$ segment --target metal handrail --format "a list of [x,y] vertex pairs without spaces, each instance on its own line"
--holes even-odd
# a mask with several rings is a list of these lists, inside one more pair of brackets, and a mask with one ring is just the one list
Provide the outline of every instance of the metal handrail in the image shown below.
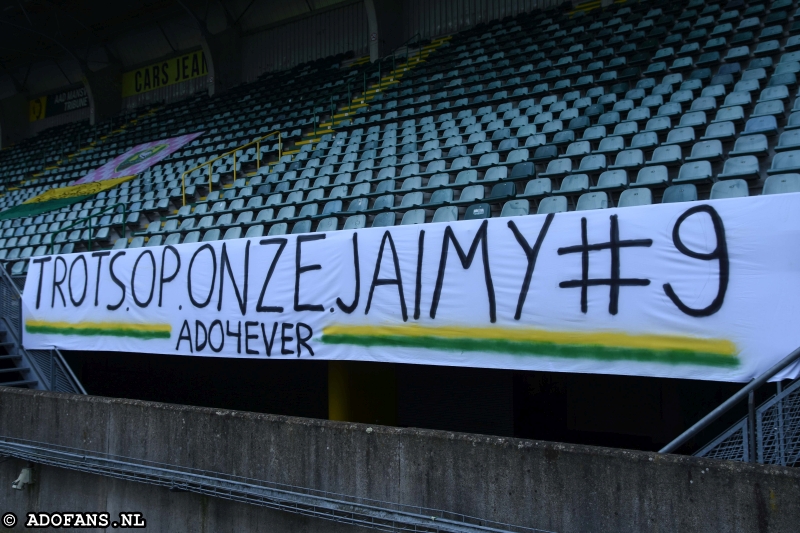
[[261,141],[277,134],[278,136],[278,159],[280,160],[282,156],[282,134],[280,130],[275,130],[265,135],[222,154],[199,165],[191,169],[184,171],[181,176],[182,186],[182,205],[186,206],[186,192],[185,179],[186,175],[204,166],[208,165],[209,189],[210,193],[212,190],[212,170],[211,163],[233,154],[233,173],[234,181],[236,178],[236,152],[255,144],[257,155],[256,159],[257,165],[257,169],[260,169],[260,147]]
[[[799,347],[758,377],[751,381],[739,391],[668,444],[658,451],[661,453],[671,453],[706,427],[747,397],[749,401],[749,433],[754,436],[755,409],[753,392],[764,384],[778,373],[800,358],[800,347]],[[749,444],[752,448],[755,444],[754,437]]]
[[125,203],[117,203],[106,207],[98,212],[82,218],[75,221],[71,224],[67,226],[51,232],[46,235],[50,237],[48,245],[48,255],[52,254],[54,242],[54,235],[63,232],[65,232],[87,221],[88,221],[89,238],[88,241],[88,250],[92,252],[92,229],[91,220],[99,215],[109,211],[116,211],[117,207],[122,207],[121,237],[125,238],[126,234],[125,228],[127,217],[127,208]]
[[[378,78],[376,83],[378,87],[378,91],[380,91],[382,82],[381,71],[382,62],[390,57],[392,58],[392,74],[397,70],[396,61],[396,51],[401,48],[408,45],[413,39],[417,39],[417,44],[420,44],[422,40],[421,33],[417,32],[395,48],[388,54],[382,57],[377,60],[377,70]],[[352,106],[351,85],[356,77],[351,77],[347,83],[348,98],[347,105],[347,113],[349,116],[352,112]],[[368,68],[363,71],[363,84],[361,98],[362,103],[366,103],[367,91],[367,76]],[[331,96],[330,130],[335,130],[336,122],[332,98]],[[420,45],[417,52],[417,62],[421,60],[422,48]],[[314,134],[316,137],[316,110],[314,116]],[[406,64],[407,66],[411,58],[407,53],[406,58]],[[392,82],[395,79],[393,75]]]
[[[73,372],[70,366],[66,361],[58,348],[54,347],[51,351],[51,355],[57,362],[61,369],[72,383],[72,385],[78,389],[81,394],[86,395],[88,394],[80,381]],[[53,374],[52,379],[55,384],[55,374]],[[54,386],[53,388],[50,390],[54,390]]]
[[[0,278],[2,278],[2,282],[11,287],[14,296],[16,296],[21,301],[22,297],[21,293],[10,275],[5,268],[0,268]],[[6,322],[8,331],[14,336],[16,342],[21,345],[21,341],[18,337],[14,327],[9,320],[9,317],[4,314],[0,318]],[[18,318],[21,325],[21,304],[20,306],[20,316]]]
[[[393,71],[397,70],[396,69],[395,61],[396,61],[395,57],[396,51],[404,46],[408,47],[411,41],[416,37],[418,46],[422,40],[421,33],[417,32],[395,48],[391,52],[393,64]],[[417,55],[418,61],[421,56],[422,48],[423,47],[419,46]],[[406,58],[406,65],[409,61],[409,55],[407,51]]]
[[[0,277],[5,278],[5,282],[12,286],[17,296],[21,298],[21,294],[13,279],[10,274],[4,268],[0,268]],[[10,262],[5,260],[4,260],[6,262]]]

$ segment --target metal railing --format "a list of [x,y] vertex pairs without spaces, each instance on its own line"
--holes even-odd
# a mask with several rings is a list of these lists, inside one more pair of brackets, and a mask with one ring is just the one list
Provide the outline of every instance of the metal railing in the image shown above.
[[209,192],[211,192],[213,187],[212,178],[212,163],[225,157],[233,155],[233,178],[236,179],[236,153],[254,144],[256,145],[256,166],[259,170],[261,157],[260,148],[261,141],[275,135],[278,135],[278,161],[280,161],[282,154],[282,133],[278,129],[265,135],[209,160],[191,169],[184,171],[181,176],[182,188],[182,205],[186,206],[186,188],[185,181],[186,175],[208,165],[208,182]]
[[0,316],[7,324],[7,328],[12,334],[21,333],[21,326],[22,322],[21,315],[21,293],[13,279],[2,265],[0,265]]
[[[719,457],[751,462],[755,462],[758,454],[757,414],[754,395],[755,391],[780,372],[800,359],[800,347],[792,352],[768,370],[750,382],[738,392],[660,450],[659,453],[672,453],[685,443],[746,398],[748,399],[748,415],[698,453],[706,452],[704,456],[710,457],[715,456],[710,453],[713,448],[737,446],[729,441],[741,432],[741,441],[742,453],[738,456],[725,452]],[[798,412],[794,423],[799,427],[791,427],[795,433],[800,432],[800,412]],[[782,417],[779,430],[784,430],[785,420]],[[791,394],[800,393],[793,385]],[[764,403],[759,411],[768,409]],[[782,395],[781,399],[785,398],[789,393]]]
[[755,411],[755,433],[751,436],[749,417],[743,418],[693,455],[701,457],[785,466],[800,466],[800,378],[785,387],[778,381],[776,394],[759,406]]
[[22,344],[22,296],[15,282],[4,269],[0,267],[0,320],[5,324],[5,330],[15,345],[18,354],[36,378],[38,388],[47,390],[77,394],[87,394],[84,388],[75,375],[59,350],[55,347],[45,350],[26,350]]
[[385,531],[446,532],[451,533],[552,533],[545,530],[503,523],[448,511],[383,501],[204,470],[52,444],[0,436],[0,454],[31,462],[132,481],[136,481],[169,488],[174,491],[187,491],[352,525]]
[[422,40],[421,33],[417,31],[417,33],[408,38],[408,39],[393,49],[391,53],[392,59],[393,73],[396,69],[396,51],[405,46],[407,50],[406,53],[406,64],[408,64],[410,57],[408,50],[408,46],[410,45],[412,40],[416,39],[417,49],[417,62],[419,62],[421,58],[422,50],[421,42]]
[[117,208],[122,207],[122,213],[121,230],[120,234],[121,238],[126,238],[127,206],[123,203],[117,203],[105,207],[99,211],[86,217],[78,219],[71,224],[67,226],[51,232],[45,236],[49,237],[48,250],[48,254],[52,254],[55,239],[54,236],[60,233],[65,232],[77,226],[81,225],[85,222],[88,222],[87,226],[88,232],[88,241],[87,245],[88,251],[92,251],[92,242],[93,238],[92,231],[92,219],[109,211],[116,212]]
[[[397,69],[397,50],[404,47],[408,48],[412,40],[416,39],[418,46],[416,57],[418,63],[421,59],[422,51],[421,40],[422,42],[421,34],[418,32],[392,50],[392,52],[378,59],[376,63],[377,81],[373,86],[380,90],[382,86],[382,63],[390,57],[392,58],[392,71],[393,75]],[[347,115],[352,114],[352,106],[353,100],[352,85],[355,80],[355,75],[347,80]],[[330,122],[330,129],[335,131],[336,125],[336,115],[337,109],[333,101],[333,95],[331,95],[329,104]],[[368,90],[367,86],[368,80],[369,69],[364,69],[361,96],[361,102],[365,104]],[[315,108],[313,118],[314,134],[315,138],[317,134],[318,113]],[[406,66],[411,59],[410,53],[406,52]],[[340,109],[345,109],[342,105]]]

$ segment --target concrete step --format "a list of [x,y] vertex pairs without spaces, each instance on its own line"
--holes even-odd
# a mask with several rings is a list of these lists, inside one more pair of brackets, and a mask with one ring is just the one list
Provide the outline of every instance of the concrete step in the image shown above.
[[[403,75],[418,64],[424,62],[426,57],[443,43],[451,38],[451,35],[438,39],[423,47],[421,52],[412,55],[399,65],[395,64],[395,68],[383,75],[379,81],[370,85],[366,92],[357,98],[353,98],[349,104],[339,104],[337,110],[329,120],[319,124],[319,129],[315,132],[307,133],[305,138],[295,143],[295,147],[319,142],[322,135],[335,132],[331,128],[339,125],[344,121],[355,115],[357,110],[367,106],[367,102],[373,100],[375,96],[394,85],[398,84]],[[369,60],[368,56],[364,56],[351,64],[363,64]],[[300,150],[284,151],[284,154],[294,154]]]
[[579,12],[584,12],[592,10],[597,8],[601,6],[601,0],[591,0],[593,1],[586,2],[579,5],[576,8],[569,12],[570,17],[571,16]]
[[20,372],[21,373],[30,371],[30,367],[16,367],[14,368],[0,369],[0,374],[4,374],[16,372]]
[[8,382],[0,383],[0,386],[13,387],[29,387],[34,386],[38,384],[38,380],[19,380],[15,381]]
[[334,116],[334,120],[337,121],[342,120],[340,119],[348,118],[357,114],[357,109],[356,111],[355,105],[350,112],[345,110],[343,113],[339,113],[335,115]]
[[320,137],[318,136],[322,134],[323,133],[319,131],[321,130],[317,130],[317,136],[313,136],[309,138],[303,139],[297,142],[295,145],[300,146],[311,143],[315,143],[320,141]]
[[359,58],[342,62],[342,66],[345,67],[361,65],[366,63],[369,62],[369,56],[367,55]]
[[346,111],[340,113],[334,114],[334,118],[340,118],[352,114],[360,108],[366,107],[366,103],[363,103],[363,100],[359,99],[359,103],[355,103],[354,100],[352,105],[348,106],[346,104],[339,109],[348,110],[349,108],[350,112]]
[[395,84],[399,83],[399,79],[394,79],[378,84],[376,84],[367,89],[367,94],[372,94],[376,92],[380,92],[381,89],[385,89],[390,87]]

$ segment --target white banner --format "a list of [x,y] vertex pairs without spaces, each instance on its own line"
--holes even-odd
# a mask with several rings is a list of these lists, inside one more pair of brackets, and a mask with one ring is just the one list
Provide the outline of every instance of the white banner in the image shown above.
[[[800,329],[796,325],[800,303],[800,194],[781,195],[534,216],[281,236],[33,258],[23,297],[24,345],[30,349],[102,350],[221,357],[338,359],[532,370],[634,375],[747,382],[800,346]],[[797,377],[799,368],[796,364],[777,377]]]

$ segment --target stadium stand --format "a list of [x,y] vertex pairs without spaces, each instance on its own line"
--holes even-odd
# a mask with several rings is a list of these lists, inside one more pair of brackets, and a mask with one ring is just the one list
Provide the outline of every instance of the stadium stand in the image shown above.
[[[90,216],[94,246],[121,248],[316,231],[479,218],[797,191],[800,178],[800,108],[795,100],[800,59],[800,26],[793,1],[708,3],[695,0],[684,3],[627,3],[594,13],[521,15],[430,43],[415,60],[382,75],[372,71],[367,93],[345,100],[368,70],[363,63],[345,67],[337,60],[308,63],[286,72],[274,73],[215,98],[201,97],[145,112],[110,134],[94,140],[86,123],[49,130],[2,153],[5,208],[16,205],[50,187],[63,186],[95,166],[141,142],[199,131],[206,134],[137,178],[92,200],[42,216],[3,221],[0,253],[15,274],[25,273],[27,258],[46,253],[51,240],[60,253],[84,250],[89,244],[88,221],[65,232],[60,229]],[[295,147],[280,154],[275,137],[236,153],[213,161],[210,180],[206,165],[186,174],[186,206],[183,202],[182,173],[273,131],[281,131],[284,147]],[[105,206],[119,203],[127,206],[124,232],[121,212],[98,214]],[[339,108],[330,121],[316,125],[317,117],[330,112],[330,103]],[[77,138],[85,138],[89,145],[75,153]],[[291,84],[291,97],[276,87]],[[59,165],[44,166],[66,152]]]
[[[420,531],[545,531],[509,524],[550,524],[548,530],[572,530],[569,525],[648,531],[666,527],[661,515],[676,517],[674,530],[700,530],[723,514],[732,531],[797,521],[796,474],[789,468],[800,464],[800,380],[767,383],[800,357],[800,348],[746,384],[697,374],[639,373],[618,370],[628,361],[683,365],[675,354],[723,358],[726,366],[751,347],[688,330],[679,339],[668,328],[618,329],[617,309],[586,317],[589,283],[620,285],[619,232],[614,212],[649,215],[679,208],[653,205],[800,192],[800,0],[593,1],[547,7],[422,40],[419,33],[394,53],[374,62],[349,52],[271,71],[215,93],[213,82],[201,91],[90,122],[85,119],[49,128],[0,150],[0,456],[204,495],[202,511],[178,511],[205,520],[207,503],[224,498],[351,525]],[[187,342],[182,329],[163,334],[164,324],[116,321],[126,308],[105,323],[60,316],[51,323],[24,322],[22,294],[33,257],[91,251],[141,249],[165,245],[622,208],[611,213],[611,242],[589,245],[585,213],[555,218],[582,222],[582,245],[551,248],[552,256],[582,252],[582,280],[560,281],[559,288],[574,289],[582,282],[581,313],[588,319],[550,332],[535,319],[496,329],[487,238],[484,232],[482,258],[494,337],[463,337],[464,342],[495,341],[510,330],[517,336],[503,342],[559,345],[555,338],[585,335],[580,352],[621,365],[603,373],[585,372],[580,366],[471,366],[460,362],[465,344],[438,345],[452,360],[391,359],[371,356],[407,341],[409,351],[452,333],[430,321],[409,322],[394,242],[397,280],[381,279],[384,235],[365,309],[366,316],[376,286],[395,283],[400,290],[403,324],[417,341],[390,339],[383,345],[363,333],[379,320],[353,326],[346,316],[320,344],[350,326],[374,352],[365,358],[310,351],[301,361],[301,325],[283,308],[274,317],[272,341],[261,322],[265,353],[249,351],[247,326],[233,334],[233,318],[222,311],[224,276],[221,258],[217,314],[206,332],[198,313],[181,320],[194,321],[196,349],[135,353],[125,342],[101,344],[81,352],[73,346],[23,347],[23,334],[74,324],[81,351],[92,329],[107,328],[104,336]],[[74,203],[41,213],[8,216],[35,204],[38,195],[68,189],[77,179],[141,144],[193,134],[199,135],[137,176]],[[466,256],[461,244],[446,231],[429,316],[433,320],[446,269],[449,237],[465,272],[476,255],[480,232]],[[534,248],[511,229],[528,257],[528,270],[516,303],[520,316],[537,257],[553,216],[527,220],[544,224]],[[683,245],[688,257],[708,261],[720,284],[715,301],[721,302],[734,270],[716,250],[707,254]],[[397,495],[392,467],[405,471],[397,475],[456,502]],[[612,249],[610,278],[589,279],[589,251]],[[233,357],[212,349],[210,329],[216,321],[223,338],[246,338]],[[349,315],[356,309],[365,274],[353,236],[356,303],[334,300]],[[767,464],[775,471],[724,467],[709,475],[709,458]],[[354,472],[378,478],[364,489],[318,481],[328,475],[338,483]],[[427,295],[422,295],[423,237],[416,248],[416,315]],[[74,412],[109,426],[109,443],[89,426],[76,432]],[[269,477],[271,495],[257,500],[238,485]],[[661,300],[674,282],[655,277],[626,281],[655,288]],[[84,395],[80,400],[54,401],[18,387]],[[297,246],[293,274],[296,313],[303,269]],[[563,354],[498,351],[503,356],[572,357],[564,340]],[[320,497],[306,509],[290,498],[274,505],[283,490],[293,498]],[[51,484],[58,496],[71,493],[67,476]],[[683,303],[675,309],[698,320],[710,317]],[[249,414],[228,416],[224,410],[253,411],[253,425],[241,429]],[[654,239],[635,236],[625,246],[650,247]],[[262,285],[262,300],[279,255],[276,254]],[[238,300],[237,272],[224,260]],[[282,351],[295,327],[296,352]],[[201,353],[198,328],[207,336],[209,351]],[[420,506],[420,502],[458,511],[457,515]],[[607,334],[631,344],[598,343]],[[54,260],[51,310],[57,308]],[[590,495],[585,503],[559,491]],[[670,458],[679,449],[699,457]],[[465,299],[473,297],[463,284],[456,288]],[[595,513],[570,523],[585,508]],[[454,489],[434,476],[454,478]],[[176,404],[165,410],[147,400]],[[653,360],[635,359],[652,348]],[[109,449],[95,456],[93,442]],[[414,515],[396,520],[387,511]],[[101,294],[99,261],[95,292]]]

